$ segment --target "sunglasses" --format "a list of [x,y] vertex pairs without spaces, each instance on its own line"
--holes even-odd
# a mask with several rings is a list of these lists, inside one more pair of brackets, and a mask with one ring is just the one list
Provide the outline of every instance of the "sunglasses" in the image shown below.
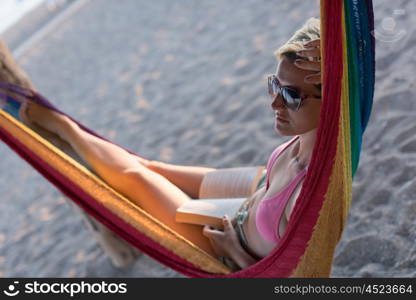
[[283,104],[288,108],[295,111],[298,111],[300,107],[303,100],[307,98],[307,96],[301,96],[298,90],[294,88],[288,87],[281,87],[280,83],[275,75],[268,75],[268,91],[273,101],[277,95],[282,95]]

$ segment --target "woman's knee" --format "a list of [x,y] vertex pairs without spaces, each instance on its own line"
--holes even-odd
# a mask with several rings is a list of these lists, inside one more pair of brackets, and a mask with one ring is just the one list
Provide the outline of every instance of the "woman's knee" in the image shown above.
[[140,164],[138,164],[133,167],[131,167],[123,171],[123,178],[126,182],[127,183],[134,183],[135,187],[141,186],[145,188],[152,184],[154,184],[159,180],[163,180],[160,175],[156,173],[150,169]]

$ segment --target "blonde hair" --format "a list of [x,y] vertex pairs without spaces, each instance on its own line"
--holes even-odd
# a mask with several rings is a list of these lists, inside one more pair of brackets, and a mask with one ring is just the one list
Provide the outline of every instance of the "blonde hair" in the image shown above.
[[279,60],[284,56],[293,61],[296,59],[306,59],[296,55],[296,52],[304,49],[304,44],[310,41],[320,38],[320,20],[316,18],[309,18],[306,22],[300,29],[296,31],[292,37],[282,46],[275,51],[274,54]]
[[[313,60],[313,58],[308,58],[302,57],[297,55],[296,52],[304,49],[304,45],[308,42],[316,39],[320,39],[320,20],[316,18],[309,18],[306,22],[300,29],[296,31],[292,37],[282,46],[275,51],[274,54],[278,59],[282,59],[283,57],[287,57],[292,63],[297,59],[309,60]],[[315,87],[321,92],[321,84],[314,84]]]

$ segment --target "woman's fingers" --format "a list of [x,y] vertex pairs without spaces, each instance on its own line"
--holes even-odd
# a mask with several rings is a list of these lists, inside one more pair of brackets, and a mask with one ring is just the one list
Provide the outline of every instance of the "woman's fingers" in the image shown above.
[[218,229],[213,227],[209,225],[205,225],[203,228],[203,235],[208,237],[211,238],[220,238],[225,236],[226,234],[234,231],[231,221],[226,214],[222,219],[223,226],[223,230]]
[[321,53],[319,48],[309,48],[311,49],[306,48],[308,49],[297,51],[296,54],[302,57],[313,57],[311,58],[319,57],[317,58],[321,57]]
[[231,225],[231,223],[227,215],[224,215],[222,220],[223,220],[224,231],[229,230]]
[[319,73],[317,74],[309,75],[304,78],[305,83],[314,84],[321,84],[321,74]]
[[297,67],[301,69],[313,71],[320,71],[321,69],[321,64],[320,62],[312,61],[308,61],[300,59],[298,59],[294,62]]
[[305,49],[297,52],[297,55],[307,58],[314,58],[314,61],[299,59],[295,60],[295,65],[299,68],[305,70],[318,72],[319,73],[309,75],[304,78],[305,83],[314,84],[321,84],[321,64],[320,60],[321,56],[320,47],[320,39],[316,39],[307,43],[304,45]]
[[304,44],[304,47],[308,48],[315,47],[320,47],[320,39],[317,39],[313,40]]
[[211,227],[208,225],[204,225],[203,230],[203,235],[209,237],[211,236],[211,231],[212,233]]
[[226,214],[223,218],[223,222],[224,232],[227,233],[234,233],[235,231],[235,230],[231,221],[227,215]]
[[206,224],[203,228],[203,235],[207,237],[208,238],[213,249],[215,253],[219,256],[224,256],[227,254],[226,253],[223,247],[224,246],[223,242],[221,238],[224,234],[224,232],[218,230]]
[[219,230],[209,225],[204,225],[203,230],[203,235],[210,238],[214,237],[220,233],[222,232]]

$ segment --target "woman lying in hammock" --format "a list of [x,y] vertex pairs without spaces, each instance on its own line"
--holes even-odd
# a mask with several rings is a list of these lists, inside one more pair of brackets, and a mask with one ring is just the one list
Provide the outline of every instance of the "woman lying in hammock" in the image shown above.
[[197,198],[202,180],[207,173],[216,169],[203,167],[174,165],[133,156],[120,147],[100,139],[83,130],[75,123],[67,117],[31,102],[21,108],[21,117],[27,121],[34,123],[58,135],[69,143],[88,165],[109,185],[174,230],[213,256],[229,258],[241,268],[251,265],[267,255],[275,248],[283,234],[300,191],[313,150],[320,113],[320,96],[321,92],[320,63],[319,35],[320,26],[318,19],[310,19],[290,40],[275,53],[280,60],[275,74],[268,77],[268,90],[272,99],[271,107],[275,112],[275,129],[278,134],[284,136],[296,136],[291,141],[278,147],[270,156],[267,173],[266,185],[256,191],[239,209],[237,216],[243,226],[236,226],[237,221],[224,217],[224,230],[209,227],[175,222],[176,209],[186,201]]

